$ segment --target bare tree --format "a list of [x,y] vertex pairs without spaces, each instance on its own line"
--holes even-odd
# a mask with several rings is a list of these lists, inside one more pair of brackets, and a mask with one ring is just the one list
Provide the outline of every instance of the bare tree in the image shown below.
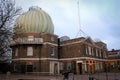
[[13,35],[12,28],[11,26],[14,21],[15,17],[20,14],[21,10],[21,8],[17,8],[15,5],[15,1],[13,0],[0,0],[0,57],[4,54],[8,52],[9,50],[10,52],[10,49],[8,45],[8,43],[12,36]]

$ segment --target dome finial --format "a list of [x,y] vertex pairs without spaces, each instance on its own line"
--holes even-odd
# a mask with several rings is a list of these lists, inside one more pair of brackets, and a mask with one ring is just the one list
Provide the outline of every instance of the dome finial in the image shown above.
[[41,8],[37,6],[33,6],[29,8],[29,12],[31,10],[41,10]]

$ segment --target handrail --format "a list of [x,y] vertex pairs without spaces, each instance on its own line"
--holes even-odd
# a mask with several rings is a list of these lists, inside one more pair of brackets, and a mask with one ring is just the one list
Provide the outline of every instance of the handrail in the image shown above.
[[12,45],[21,44],[42,44],[43,42],[43,38],[31,38],[33,39],[27,38],[18,38],[18,39],[10,41],[9,45],[12,46]]

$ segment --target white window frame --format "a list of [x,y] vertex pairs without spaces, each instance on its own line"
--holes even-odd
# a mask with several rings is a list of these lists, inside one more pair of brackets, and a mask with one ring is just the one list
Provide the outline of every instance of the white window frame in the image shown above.
[[92,47],[91,50],[91,55],[94,56],[94,51]]
[[51,41],[55,41],[54,37],[52,35],[51,37]]
[[27,56],[33,56],[33,47],[29,46],[28,48],[27,46]]
[[63,64],[64,63],[60,62],[60,70],[63,70]]
[[104,58],[107,58],[107,55],[105,51],[104,51],[103,55],[104,53]]
[[15,56],[18,56],[18,48],[16,48],[15,51]]
[[98,50],[96,48],[96,55],[98,58]]
[[53,56],[54,56],[55,50],[54,46],[53,48],[52,46],[50,50],[50,55]]
[[95,69],[97,72],[98,68],[97,66],[98,66],[96,61],[95,64]]
[[85,72],[89,71],[88,70],[87,67],[87,63],[85,63],[84,68],[85,68]]
[[88,47],[86,47],[86,55],[88,55]]
[[28,41],[33,41],[34,40],[34,36],[28,36]]
[[68,62],[67,65],[67,70],[71,70],[71,69],[72,65],[71,67],[72,63],[70,62]]
[[88,47],[88,48],[89,55],[93,55],[91,53],[91,47]]
[[102,54],[101,50],[100,49],[99,52],[99,57],[102,57],[101,53]]

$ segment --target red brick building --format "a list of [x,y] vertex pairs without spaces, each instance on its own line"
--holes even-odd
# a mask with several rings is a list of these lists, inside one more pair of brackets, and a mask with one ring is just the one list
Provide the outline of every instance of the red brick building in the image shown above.
[[96,42],[94,41],[89,37],[83,37],[72,39],[70,39],[67,37],[58,38],[58,36],[54,34],[54,27],[51,19],[49,15],[41,9],[37,7],[32,7],[25,13],[24,13],[18,17],[15,23],[14,27],[14,31],[15,35],[14,34],[13,39],[10,43],[10,47],[12,48],[12,62],[13,72],[30,73],[48,74],[52,75],[59,74],[63,71],[68,70],[70,70],[75,73],[79,74],[83,74],[92,72],[93,73],[97,72],[104,71],[104,66],[107,56],[107,48],[106,44],[100,41]]
[[48,74],[59,74],[59,69],[58,52],[58,47],[57,49],[58,41],[58,36],[54,34],[54,27],[51,19],[49,15],[41,9],[37,7],[31,7],[28,11],[19,16],[16,20],[14,27],[14,32],[15,34],[13,38],[13,41],[10,42],[10,45],[12,49],[12,58],[13,72],[31,73]]
[[108,66],[107,67],[109,72],[120,72],[120,50],[117,50],[113,49],[109,51],[108,52],[108,59],[107,64]]
[[59,59],[61,63],[60,70],[65,70],[69,68],[71,69],[69,70],[73,70],[75,73],[79,74],[83,74],[91,72],[93,73],[97,72],[104,71],[104,62],[106,61],[107,55],[107,48],[106,44],[100,41],[99,42],[95,42],[89,37],[85,38],[83,37],[79,37],[81,38],[77,38],[64,41],[60,42],[60,59]]

